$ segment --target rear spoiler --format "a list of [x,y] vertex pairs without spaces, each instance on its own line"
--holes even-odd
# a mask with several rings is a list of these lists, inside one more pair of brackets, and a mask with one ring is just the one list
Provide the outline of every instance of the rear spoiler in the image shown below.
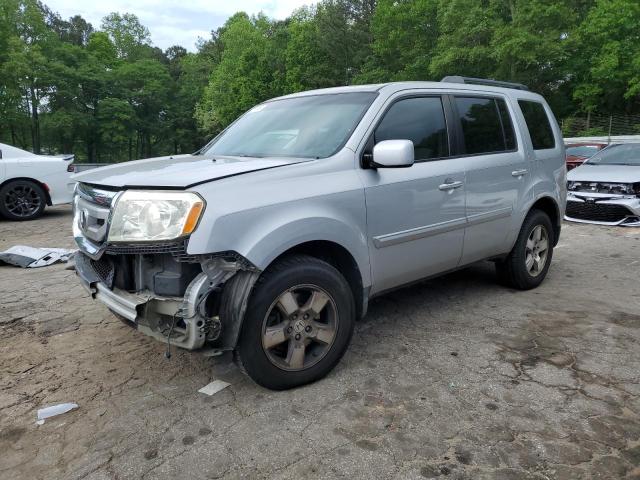
[[60,158],[64,161],[73,161],[75,157],[75,154],[59,154],[55,155],[51,155],[54,157]]

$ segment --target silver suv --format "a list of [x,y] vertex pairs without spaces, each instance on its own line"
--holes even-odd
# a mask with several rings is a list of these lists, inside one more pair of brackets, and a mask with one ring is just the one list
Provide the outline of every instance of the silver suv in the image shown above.
[[323,377],[337,364],[349,344],[356,320],[365,315],[369,299],[408,283],[447,272],[487,259],[495,262],[499,279],[513,288],[528,289],[538,286],[547,274],[564,215],[566,188],[565,148],[555,119],[544,99],[521,85],[449,76],[441,82],[413,82],[344,87],[305,92],[270,100],[252,108],[197,153],[131,162],[77,174],[73,228],[80,251],[76,257],[77,274],[92,296],[105,304],[112,312],[144,333],[185,349],[207,348],[215,353],[231,351],[254,381],[271,389],[288,389]]

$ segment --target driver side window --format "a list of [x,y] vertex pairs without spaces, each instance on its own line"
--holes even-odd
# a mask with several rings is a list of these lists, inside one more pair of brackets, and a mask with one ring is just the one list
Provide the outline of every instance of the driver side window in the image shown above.
[[449,156],[449,143],[447,129],[441,97],[414,97],[400,100],[393,104],[384,116],[374,133],[374,142],[378,143],[385,140],[411,140],[414,145],[415,161],[424,161],[442,158]]

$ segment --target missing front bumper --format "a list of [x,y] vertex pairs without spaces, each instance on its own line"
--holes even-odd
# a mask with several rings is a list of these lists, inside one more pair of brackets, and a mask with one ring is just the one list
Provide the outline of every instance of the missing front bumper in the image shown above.
[[[214,287],[205,273],[199,274],[189,285],[184,297],[163,297],[148,293],[132,293],[114,287],[110,288],[93,266],[89,257],[78,251],[75,257],[76,271],[81,283],[93,298],[99,301],[120,317],[129,321],[140,331],[161,341],[167,341],[168,335],[171,334],[171,344],[189,350],[201,348],[205,343],[211,320],[201,315],[198,310],[204,296],[208,295]],[[169,328],[172,322],[175,328]]]

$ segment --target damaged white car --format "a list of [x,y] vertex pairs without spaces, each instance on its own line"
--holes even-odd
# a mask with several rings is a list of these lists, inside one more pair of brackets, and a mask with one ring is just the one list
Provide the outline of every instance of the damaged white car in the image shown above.
[[75,257],[77,273],[90,294],[138,330],[185,349],[209,348],[234,352],[248,374],[259,384],[275,389],[289,388],[322,378],[337,364],[349,344],[356,320],[365,314],[369,299],[393,288],[486,259],[494,261],[502,281],[518,289],[535,288],[545,279],[560,232],[566,193],[565,151],[558,125],[543,98],[520,85],[456,78],[444,83],[422,82],[347,87],[300,93],[266,102],[250,110],[196,154],[137,161],[77,174],[73,232],[80,250]]
[[566,211],[566,219],[573,222],[590,223],[604,225],[636,227],[640,226],[640,143],[610,145],[586,161],[579,167],[572,170],[568,173],[568,191]]

